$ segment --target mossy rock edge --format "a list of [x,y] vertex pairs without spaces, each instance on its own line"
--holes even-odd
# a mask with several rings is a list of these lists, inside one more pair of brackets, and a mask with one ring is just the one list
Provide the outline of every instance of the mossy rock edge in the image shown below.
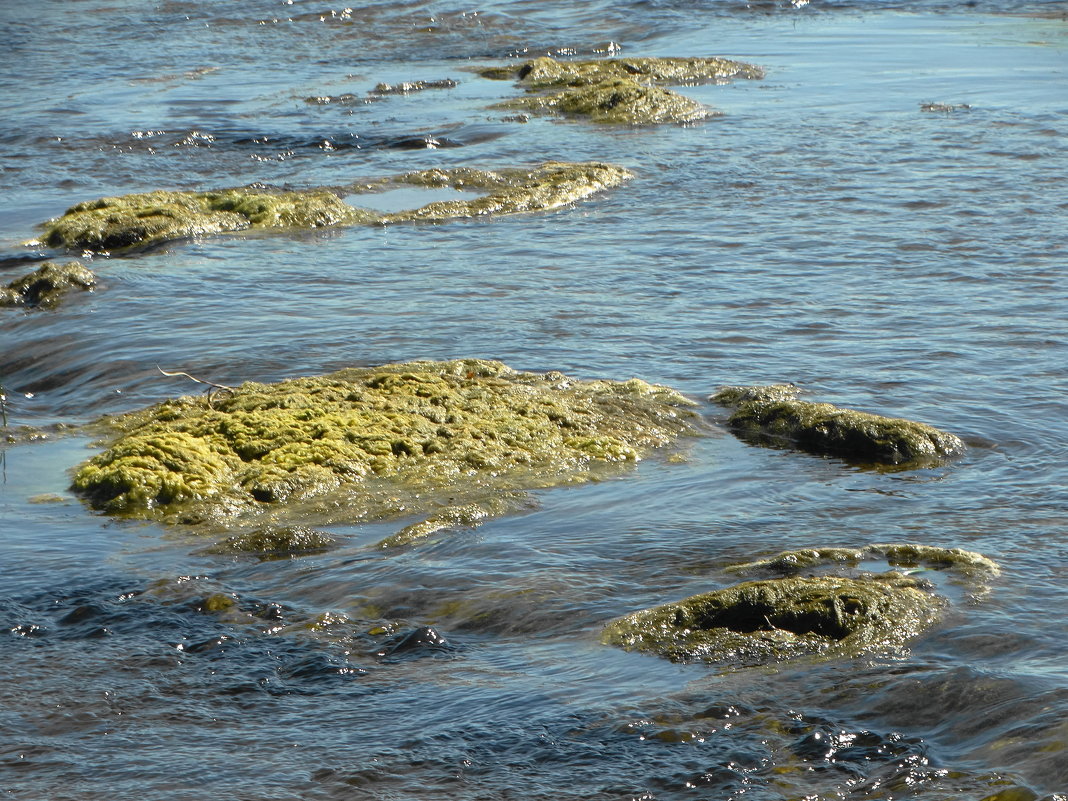
[[800,390],[791,383],[765,386],[725,387],[710,397],[711,401],[734,409],[727,422],[734,433],[748,442],[773,447],[795,447],[813,453],[840,456],[857,462],[912,466],[925,466],[962,454],[966,447],[960,438],[929,425],[901,418],[895,418],[797,399]]
[[900,647],[927,628],[936,618],[945,601],[929,592],[926,583],[894,572],[855,578],[833,576],[795,577],[748,582],[626,615],[606,625],[601,639],[607,644],[653,653],[675,661],[703,661],[741,666],[769,663],[809,655],[848,657]]

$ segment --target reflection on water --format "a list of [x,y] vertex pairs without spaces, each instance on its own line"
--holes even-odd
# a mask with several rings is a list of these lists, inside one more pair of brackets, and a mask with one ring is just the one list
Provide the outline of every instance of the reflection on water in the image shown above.
[[[352,9],[179,0],[151,6],[44,2],[32,24],[0,7],[11,54],[0,148],[2,283],[34,268],[22,246],[40,222],[83,199],[162,187],[334,186],[431,167],[497,167],[559,159],[618,161],[637,173],[626,186],[554,213],[421,226],[370,227],[185,241],[127,259],[91,258],[100,286],[53,311],[7,310],[0,319],[0,382],[11,397],[10,423],[45,428],[47,440],[0,445],[0,653],[7,673],[0,687],[0,771],[11,798],[339,798],[792,799],[1063,799],[1068,786],[1068,673],[1059,613],[1068,601],[1068,425],[1064,183],[1065,29],[1060,20],[1029,18],[1030,4],[913,2],[905,14],[848,3],[489,3],[476,10],[439,2],[383,3]],[[499,358],[517,368],[660,381],[701,400],[721,385],[792,381],[839,405],[925,421],[964,437],[970,450],[953,464],[881,475],[830,458],[748,446],[723,429],[723,409],[701,404],[711,430],[680,461],[647,463],[597,483],[536,493],[521,513],[432,537],[417,547],[384,553],[372,545],[412,521],[328,526],[338,548],[280,560],[210,553],[190,532],[96,516],[68,491],[68,470],[96,447],[53,428],[196,390],[155,366],[231,386],[408,359]],[[902,651],[848,661],[801,661],[767,669],[722,671],[601,646],[600,628],[615,616],[736,583],[727,566],[813,545],[857,548],[876,542],[911,542],[983,552],[1003,569],[982,591],[930,575],[951,602],[939,625]],[[541,119],[510,121],[488,107],[520,90],[467,71],[515,56],[589,54],[618,41],[622,55],[727,55],[763,65],[766,81],[683,89],[725,115],[701,126],[619,130]],[[367,94],[375,85],[452,77],[454,89],[314,106],[305,97]],[[347,200],[388,212],[464,196],[451,189],[406,188]],[[426,148],[425,130],[464,146]],[[923,103],[972,108],[948,113],[923,111]]]

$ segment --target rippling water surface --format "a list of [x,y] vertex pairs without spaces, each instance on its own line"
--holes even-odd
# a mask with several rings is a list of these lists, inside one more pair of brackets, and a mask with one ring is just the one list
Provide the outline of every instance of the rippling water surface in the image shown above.
[[[1063,277],[1068,239],[1068,8],[1061,2],[485,2],[381,2],[344,10],[312,2],[51,2],[0,5],[4,120],[0,125],[0,279],[6,284],[52,254],[24,246],[38,224],[80,200],[159,188],[334,184],[436,166],[510,166],[552,159],[616,161],[636,172],[630,184],[555,212],[486,220],[195,240],[124,258],[92,258],[100,288],[53,311],[0,310],[0,376],[12,425],[79,423],[191,391],[188,382],[159,375],[156,364],[231,385],[418,358],[495,357],[517,368],[667,383],[701,400],[721,384],[796,381],[820,400],[929,422],[965,438],[968,455],[938,469],[866,472],[831,459],[746,445],[724,431],[719,409],[703,407],[712,427],[677,464],[649,461],[617,479],[541,492],[527,511],[392,553],[368,547],[410,520],[330,529],[344,544],[330,553],[272,562],[208,555],[189,533],[97,516],[68,492],[69,470],[93,451],[86,437],[57,437],[0,449],[0,730],[0,792],[18,799],[633,799],[1064,799],[1068,786],[1068,293]],[[980,550],[1004,570],[984,594],[957,593],[951,613],[906,651],[862,659],[724,671],[601,646],[599,629],[615,616],[735,582],[723,566],[794,547],[898,541]],[[480,79],[471,68],[542,54],[590,56],[612,43],[625,55],[724,55],[763,65],[766,79],[680,89],[724,114],[698,126],[617,129],[539,118],[521,124],[488,107],[515,92],[508,83]],[[374,98],[376,83],[447,79],[457,87]],[[400,641],[431,626],[447,643]],[[226,610],[205,601],[222,594],[237,600]]]

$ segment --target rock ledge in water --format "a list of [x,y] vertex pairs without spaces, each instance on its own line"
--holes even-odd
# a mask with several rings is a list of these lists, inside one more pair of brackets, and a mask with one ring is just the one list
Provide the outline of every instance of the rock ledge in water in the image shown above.
[[57,305],[72,290],[92,291],[96,284],[96,276],[76,260],[62,265],[52,262],[46,262],[34,272],[12,282],[5,288],[0,288],[0,306],[36,306],[51,308]]
[[[249,383],[211,397],[183,397],[102,423],[114,437],[108,450],[80,465],[72,486],[95,507],[114,514],[188,522],[224,520],[242,513],[263,513],[284,502],[288,516],[299,514],[299,502],[330,495],[338,519],[355,521],[440,511],[443,499],[453,510],[510,492],[588,480],[594,467],[635,462],[650,452],[696,430],[692,402],[672,390],[639,381],[579,381],[557,373],[520,373],[499,362],[469,359],[446,362],[415,362],[344,370],[324,376],[295,379],[274,384]],[[476,523],[474,516],[458,515],[451,524]]]
[[705,661],[748,665],[772,662],[807,655],[854,656],[901,646],[932,623],[944,601],[928,592],[924,583],[894,572],[857,578],[828,576],[751,581],[627,615],[606,625],[602,641],[625,649],[651,652],[675,661]]
[[798,388],[791,384],[749,387],[725,387],[710,397],[710,401],[735,408],[727,423],[737,435],[748,441],[775,447],[792,446],[814,453],[835,455],[863,462],[890,464],[935,461],[960,454],[966,449],[960,438],[922,423],[836,407],[830,404],[797,400]]
[[[415,172],[367,183],[293,191],[286,191],[260,186],[207,192],[159,191],[105,198],[75,205],[59,217],[44,224],[39,243],[52,247],[102,252],[149,245],[186,238],[247,230],[282,230],[421,221],[440,221],[468,217],[552,210],[620,184],[632,176],[622,167],[596,162],[577,163],[549,162],[530,168],[509,168],[491,171],[468,168],[440,169]],[[467,199],[434,202],[420,208],[386,214],[350,205],[341,198],[354,194],[381,191],[406,185],[446,187],[484,192],[482,196]]]

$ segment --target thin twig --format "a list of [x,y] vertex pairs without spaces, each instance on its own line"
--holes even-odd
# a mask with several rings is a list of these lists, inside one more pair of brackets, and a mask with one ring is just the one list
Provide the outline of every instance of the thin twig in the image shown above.
[[170,377],[186,377],[197,383],[203,384],[216,389],[234,392],[235,388],[225,385],[203,380],[184,372],[171,372],[165,371],[156,364],[157,369],[162,375]]
[[187,373],[178,371],[174,372],[165,371],[156,364],[157,369],[162,375],[170,377],[185,377],[193,381],[207,386],[206,395],[207,405],[212,408],[212,396],[214,391],[220,391],[232,393],[236,392],[235,388],[197,378]]

